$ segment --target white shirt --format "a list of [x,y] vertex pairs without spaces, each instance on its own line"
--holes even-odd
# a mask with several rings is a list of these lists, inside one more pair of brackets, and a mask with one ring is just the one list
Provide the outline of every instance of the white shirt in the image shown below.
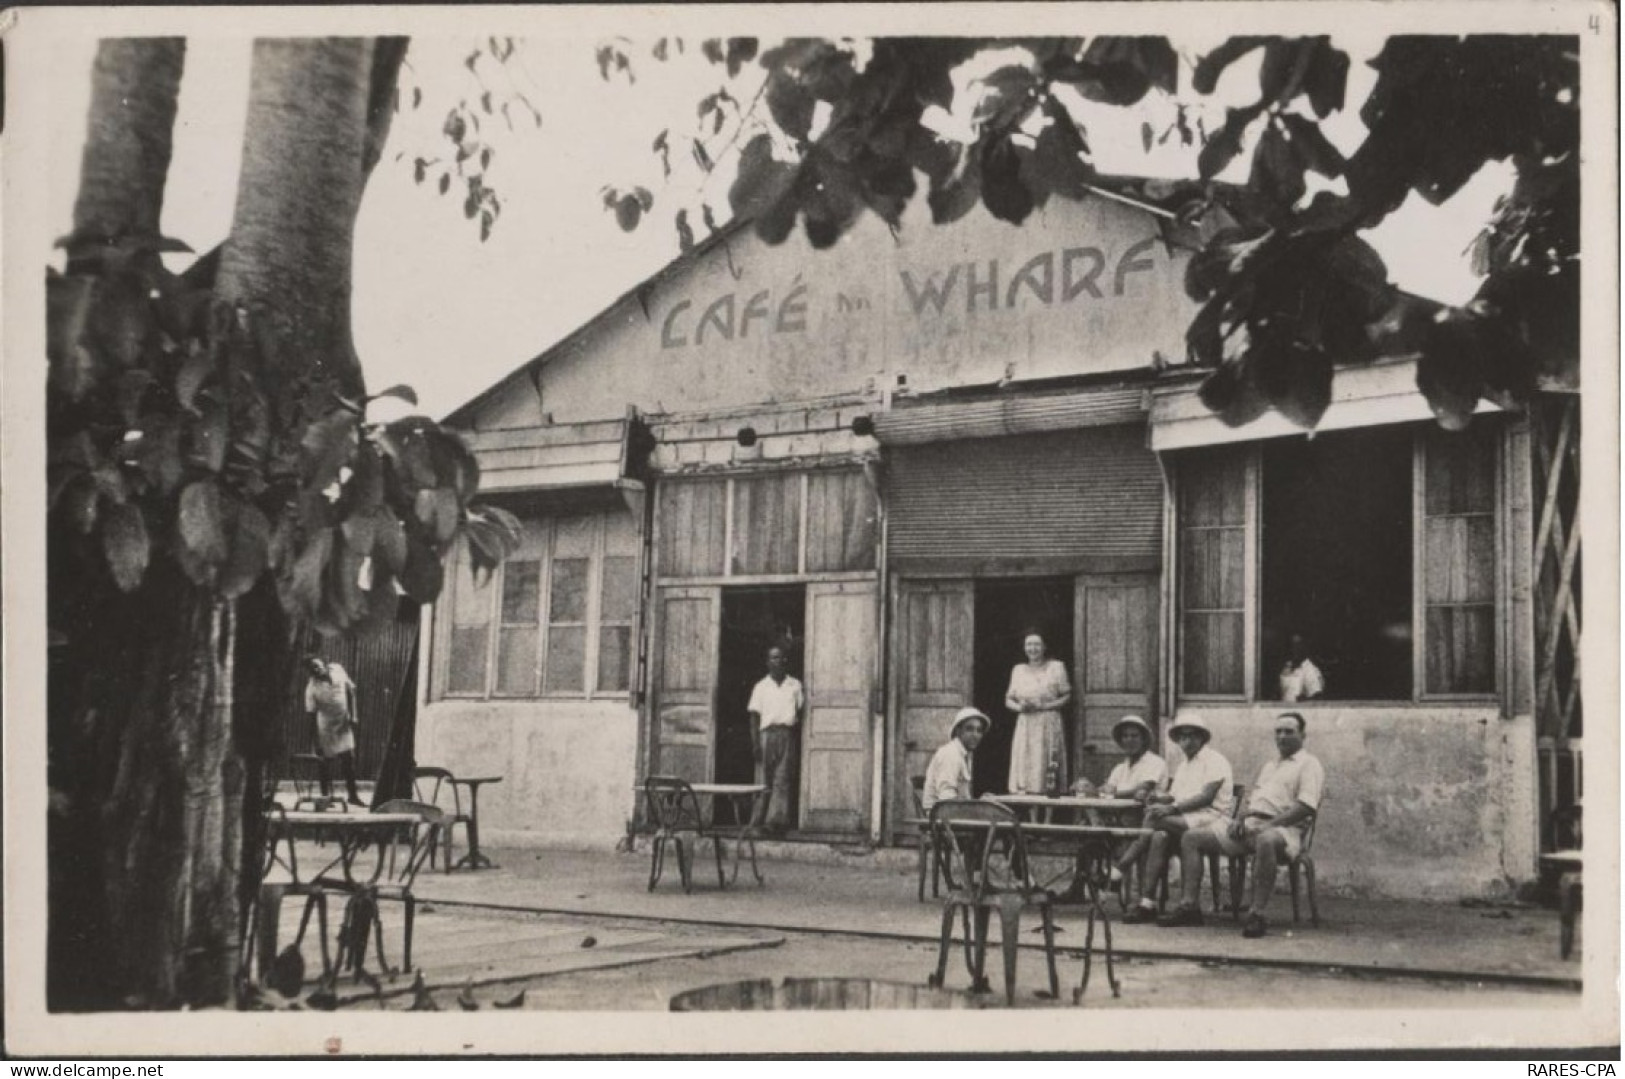
[[760,717],[760,726],[762,730],[778,725],[793,727],[797,724],[805,700],[801,683],[792,676],[786,675],[781,683],[776,683],[770,675],[765,677],[755,685],[746,710],[755,713]]
[[958,738],[953,738],[937,749],[928,766],[921,794],[922,807],[928,813],[933,805],[940,801],[970,798],[972,789],[972,755]]
[[1140,757],[1139,761],[1132,763],[1126,758],[1115,766],[1104,785],[1119,794],[1127,794],[1147,782],[1159,787],[1169,775],[1166,762],[1154,752],[1147,751]]
[[1249,796],[1248,812],[1266,813],[1272,816],[1280,816],[1299,802],[1317,810],[1323,797],[1325,778],[1322,762],[1301,748],[1297,753],[1286,759],[1277,758],[1264,764],[1259,774],[1256,786]]
[[1280,697],[1283,702],[1293,702],[1315,698],[1324,693],[1324,677],[1310,659],[1304,659],[1301,663],[1286,668],[1280,676]]
[[1226,758],[1205,744],[1195,756],[1182,761],[1174,772],[1169,791],[1176,803],[1183,802],[1196,796],[1208,785],[1216,781],[1221,785],[1209,808],[1222,816],[1229,817],[1234,800],[1232,767]]

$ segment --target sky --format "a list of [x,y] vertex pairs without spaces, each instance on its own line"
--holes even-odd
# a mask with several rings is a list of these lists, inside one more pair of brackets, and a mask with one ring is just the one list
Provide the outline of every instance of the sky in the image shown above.
[[[652,37],[626,44],[634,78],[600,76],[596,38],[528,38],[508,63],[477,62],[481,82],[465,65],[476,39],[419,36],[413,40],[402,77],[403,105],[365,195],[357,226],[354,273],[354,333],[368,383],[374,390],[402,382],[415,388],[422,412],[441,417],[553,344],[679,254],[671,213],[688,205],[701,238],[697,207],[706,198],[722,212],[735,155],[713,138],[717,169],[708,178],[690,160],[683,138],[696,130],[696,103],[727,81],[723,72],[689,51],[663,64],[648,58]],[[251,44],[247,38],[210,38],[189,43],[162,229],[203,253],[224,240],[231,220],[241,152]],[[1369,236],[1399,287],[1448,303],[1464,303],[1477,288],[1463,255],[1498,195],[1510,187],[1511,167],[1490,165],[1442,210],[1415,197]],[[487,242],[463,215],[458,187],[443,198],[433,182],[414,183],[413,158],[440,156],[447,146],[439,130],[450,105],[490,88],[499,102],[521,92],[542,113],[542,124],[487,122],[495,152],[487,178],[503,200],[503,212]],[[1086,126],[1097,167],[1108,173],[1175,176],[1194,173],[1194,149],[1180,148],[1177,137],[1147,155],[1140,140],[1143,120],[1160,129],[1173,121],[1176,105],[1155,92],[1140,109],[1127,110],[1076,102],[1075,116]],[[52,167],[52,235],[69,232],[85,124],[94,40],[60,43]],[[1382,45],[1380,36],[1332,40],[1352,55],[1347,111],[1326,124],[1329,138],[1348,153],[1365,134],[1355,115],[1375,76],[1364,62]],[[1257,60],[1235,64],[1202,108],[1210,130],[1222,122],[1224,106],[1256,97]],[[604,186],[648,188],[656,208],[633,233],[623,231],[602,204]],[[650,145],[663,129],[672,133],[674,171],[668,182]],[[752,64],[729,89],[740,101],[749,103],[762,75]],[[1221,38],[1175,38],[1180,54],[1194,60]],[[1246,154],[1224,178],[1245,181]],[[980,71],[971,67],[959,79],[967,87]],[[410,108],[413,88],[423,91],[421,106]]]

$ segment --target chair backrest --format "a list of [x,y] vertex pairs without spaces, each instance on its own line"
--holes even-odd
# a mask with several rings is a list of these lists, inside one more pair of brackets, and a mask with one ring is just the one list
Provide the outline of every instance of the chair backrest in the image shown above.
[[1232,788],[1232,808],[1231,817],[1232,821],[1244,819],[1245,814],[1245,807],[1247,787],[1242,784],[1234,784]]
[[1318,816],[1318,812],[1311,815],[1303,826],[1299,857],[1310,853],[1315,833]]
[[452,772],[441,766],[418,766],[413,769],[412,776],[413,802],[434,806],[455,817],[461,817],[460,792]]
[[680,778],[668,776],[647,776],[644,787],[650,822],[658,829],[666,831],[699,830],[704,824],[697,796],[688,782]]
[[1001,892],[1032,889],[1031,866],[1019,817],[1012,809],[996,802],[982,800],[948,799],[933,804],[929,820],[937,847],[947,855],[948,877],[951,886],[968,888],[975,899]]
[[388,845],[385,855],[384,880],[396,886],[409,889],[417,874],[433,852],[438,830],[445,820],[446,814],[438,806],[409,799],[394,799],[373,807],[372,813],[412,814],[419,818],[419,823],[402,839]]
[[910,784],[914,809],[917,816],[924,818],[926,813],[923,803],[923,796],[926,776],[922,775],[910,776]]

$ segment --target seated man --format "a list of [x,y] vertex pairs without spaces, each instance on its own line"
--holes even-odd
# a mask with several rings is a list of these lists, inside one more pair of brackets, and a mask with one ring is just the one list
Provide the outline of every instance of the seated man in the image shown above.
[[[1159,755],[1149,750],[1153,737],[1151,729],[1139,715],[1126,715],[1111,727],[1113,740],[1128,756],[1116,765],[1098,792],[1101,797],[1131,799],[1144,803],[1164,784],[1168,776],[1167,764]],[[1142,837],[1125,844],[1115,857],[1112,878],[1116,881],[1143,855],[1148,845],[1148,840]]]
[[1306,725],[1301,713],[1282,713],[1275,722],[1274,736],[1279,757],[1265,764],[1247,801],[1243,818],[1187,832],[1181,843],[1182,881],[1181,911],[1196,910],[1205,858],[1209,852],[1254,856],[1251,908],[1242,932],[1246,938],[1263,937],[1267,926],[1264,913],[1273,894],[1277,867],[1300,852],[1304,828],[1317,811],[1323,797],[1324,771],[1320,761],[1303,749]]
[[977,709],[966,706],[956,714],[947,742],[937,749],[928,766],[921,795],[922,807],[928,816],[936,802],[954,799],[968,799],[972,797],[972,756],[990,725],[987,717]]
[[[1152,795],[1145,817],[1145,826],[1154,829],[1150,839],[1146,870],[1141,879],[1139,902],[1122,920],[1133,924],[1152,920],[1156,913],[1155,890],[1166,869],[1171,850],[1187,832],[1206,828],[1229,817],[1233,801],[1232,770],[1228,760],[1207,745],[1213,735],[1200,715],[1179,715],[1170,728],[1170,735],[1184,754],[1166,792]],[[1201,914],[1194,908],[1177,912],[1181,919],[1168,924],[1201,925]]]

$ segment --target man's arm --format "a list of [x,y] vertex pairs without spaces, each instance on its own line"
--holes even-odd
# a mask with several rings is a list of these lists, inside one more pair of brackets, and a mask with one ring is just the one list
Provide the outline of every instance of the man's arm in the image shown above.
[[1180,815],[1209,807],[1213,802],[1223,784],[1222,780],[1206,784],[1197,794],[1183,800],[1168,805],[1156,806],[1147,812],[1152,819],[1159,819],[1164,816]]

